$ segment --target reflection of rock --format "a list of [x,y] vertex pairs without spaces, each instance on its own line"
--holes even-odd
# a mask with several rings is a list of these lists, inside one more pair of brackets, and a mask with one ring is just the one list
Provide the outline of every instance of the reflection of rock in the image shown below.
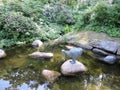
[[71,75],[75,75],[75,74],[87,71],[87,68],[80,62],[76,61],[76,63],[75,64],[71,64],[70,61],[72,60],[68,60],[62,64],[61,69],[62,74],[67,76]]
[[113,90],[109,87],[101,84],[103,83],[101,82],[96,83],[98,84],[87,83],[89,84],[85,87],[86,89],[84,90]]
[[43,69],[42,74],[46,80],[47,79],[49,81],[53,81],[58,78],[61,74],[59,72],[51,70],[44,70]]
[[36,40],[32,42],[32,46],[37,49],[38,48],[40,48],[43,44],[43,42],[39,40]]
[[0,58],[2,58],[6,57],[6,54],[4,50],[0,49]]
[[34,52],[31,54],[29,54],[30,57],[35,58],[52,58],[53,57],[53,53],[49,53],[41,52]]

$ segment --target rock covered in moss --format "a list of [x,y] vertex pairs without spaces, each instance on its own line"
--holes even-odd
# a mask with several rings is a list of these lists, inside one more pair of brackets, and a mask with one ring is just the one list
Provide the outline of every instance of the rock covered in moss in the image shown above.
[[74,75],[80,73],[88,71],[87,70],[87,69],[81,62],[77,61],[75,62],[77,63],[73,64],[70,63],[71,59],[66,61],[62,64],[61,69],[61,73],[66,76],[69,76]]
[[7,56],[4,50],[0,49],[0,58],[3,58]]

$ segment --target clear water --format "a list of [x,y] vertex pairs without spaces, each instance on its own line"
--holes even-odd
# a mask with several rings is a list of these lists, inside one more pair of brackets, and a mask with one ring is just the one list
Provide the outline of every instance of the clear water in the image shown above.
[[82,56],[80,58],[79,56],[79,61],[83,63],[88,69],[88,72],[83,74],[72,77],[66,77],[62,75],[62,76],[57,79],[54,83],[50,83],[43,78],[41,74],[41,72],[43,69],[47,69],[54,70],[60,72],[60,67],[64,61],[62,58],[61,49],[65,49],[64,45],[61,45],[57,46],[51,46],[53,47],[48,46],[43,49],[40,51],[51,52],[55,53],[53,58],[49,60],[41,59],[38,60],[27,57],[29,56],[27,55],[35,51],[32,47],[28,46],[23,47],[19,47],[12,49],[6,51],[8,56],[4,59],[1,59],[0,62],[0,90],[120,90],[120,66],[119,64],[109,65],[98,60],[93,58],[94,56],[95,55],[90,52],[84,52]]

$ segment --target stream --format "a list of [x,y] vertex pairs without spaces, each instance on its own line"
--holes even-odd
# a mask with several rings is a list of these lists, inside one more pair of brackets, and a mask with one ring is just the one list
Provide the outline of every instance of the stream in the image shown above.
[[[71,77],[63,76],[63,75],[58,78],[54,83],[50,83],[44,79],[41,73],[44,69],[54,70],[60,72],[60,67],[63,63],[64,61],[62,58],[61,49],[66,49],[64,45],[52,46],[48,46],[43,49],[39,50],[41,51],[48,52],[52,52],[54,55],[55,56],[51,59],[45,60],[47,59],[33,59],[27,56],[29,54],[35,51],[30,45],[25,45],[27,46],[17,47],[13,49],[10,49],[6,51],[7,55],[7,57],[3,59],[0,60],[0,90],[120,90],[120,66],[118,63],[111,65],[104,63],[94,58],[94,54],[92,52],[88,51],[84,51],[84,52],[78,60],[84,64],[88,69],[88,71],[87,72],[80,75],[73,76]],[[68,59],[69,59],[69,57],[65,58]]]

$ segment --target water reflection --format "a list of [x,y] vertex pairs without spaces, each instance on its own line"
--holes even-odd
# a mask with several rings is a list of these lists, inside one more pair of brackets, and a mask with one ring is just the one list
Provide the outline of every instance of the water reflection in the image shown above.
[[46,47],[45,51],[50,51],[54,53],[54,56],[52,61],[48,60],[44,60],[40,59],[41,60],[36,60],[28,58],[28,53],[29,55],[32,51],[33,53],[33,49],[29,47],[19,48],[18,48],[8,51],[8,57],[2,60],[0,60],[0,90],[120,90],[120,68],[119,64],[113,65],[108,65],[101,62],[93,58],[93,54],[90,53],[92,52],[85,52],[79,59],[79,61],[83,63],[88,69],[88,70],[87,74],[79,75],[78,75],[74,77],[68,77],[62,76],[57,80],[53,83],[50,83],[43,78],[41,74],[41,71],[44,69],[49,69],[57,71],[60,71],[60,68],[61,64],[65,61],[62,59],[61,50],[65,47],[60,47],[58,46],[51,49],[47,48]]
[[49,86],[48,88],[48,83],[46,82],[40,85],[40,84],[36,87],[35,87],[37,82],[33,81],[30,81],[29,84],[27,83],[28,84],[24,83],[21,85],[16,86],[18,87],[13,87],[11,83],[10,85],[10,81],[5,80],[1,79],[0,82],[0,90],[50,90]]

